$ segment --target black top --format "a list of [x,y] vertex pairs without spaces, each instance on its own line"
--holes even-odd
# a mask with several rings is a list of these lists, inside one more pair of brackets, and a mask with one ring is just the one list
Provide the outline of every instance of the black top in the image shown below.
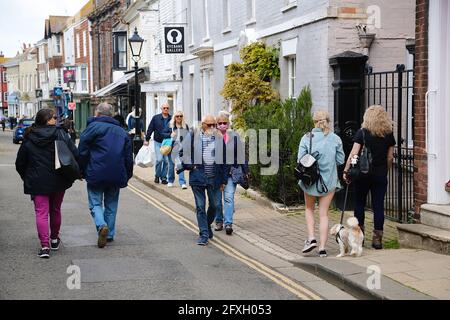
[[[377,176],[386,176],[388,172],[387,159],[387,155],[389,147],[395,146],[396,142],[392,132],[384,137],[380,137],[372,135],[368,130],[364,129],[364,133],[365,137],[366,147],[370,149],[372,156],[372,165],[370,173]],[[359,129],[352,140],[360,145],[364,144],[363,134],[362,129]]]
[[58,131],[62,131],[60,135],[64,140],[77,159],[78,157],[78,150],[62,128],[58,128],[53,126],[36,127],[31,131],[20,147],[17,156],[15,165],[17,171],[20,175],[24,183],[24,194],[41,195],[64,191],[72,186],[73,182],[56,172],[55,167],[55,149],[54,142],[58,136]]

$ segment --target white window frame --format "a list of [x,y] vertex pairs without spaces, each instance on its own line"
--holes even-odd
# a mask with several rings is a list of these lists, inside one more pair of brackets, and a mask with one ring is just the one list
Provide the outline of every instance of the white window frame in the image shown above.
[[288,68],[288,97],[290,98],[294,98],[295,96],[296,76],[296,65],[297,67],[296,60],[296,56],[289,56],[288,58],[287,56]]
[[76,58],[79,59],[80,57],[80,49],[81,51],[80,44],[80,35],[78,32],[76,35]]
[[7,102],[8,100],[8,92],[4,92],[4,98],[3,96],[4,100],[3,101]]
[[6,83],[7,83],[7,77],[6,79],[7,75],[7,72],[5,71],[3,71],[3,82]]
[[230,4],[230,0],[222,0],[223,2],[223,29],[222,33],[232,32],[231,31],[231,12],[230,8],[231,8]]
[[285,0],[285,5],[282,9],[281,7],[281,12],[286,12],[297,7],[298,3],[297,4],[297,0]]
[[[88,69],[86,65],[82,65],[81,67],[80,65],[80,91],[83,92],[88,92]],[[82,70],[84,69],[86,70],[85,74],[85,78],[83,78],[83,74]],[[85,87],[83,86],[83,82],[85,82]]]
[[61,36],[59,35],[55,35],[55,55],[61,55]]
[[[248,25],[256,23],[256,0],[247,0],[246,7],[246,12],[247,10],[246,16],[247,14],[247,20],[246,25]],[[250,14],[251,12],[251,16]]]
[[83,56],[86,57],[87,55],[87,32],[85,29],[83,32]]

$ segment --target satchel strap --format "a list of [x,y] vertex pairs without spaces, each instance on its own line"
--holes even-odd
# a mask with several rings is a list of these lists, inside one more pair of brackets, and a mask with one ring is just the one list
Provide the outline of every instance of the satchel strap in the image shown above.
[[313,134],[312,133],[312,129],[309,134],[310,138],[309,151],[309,152],[307,153],[312,154],[312,138]]

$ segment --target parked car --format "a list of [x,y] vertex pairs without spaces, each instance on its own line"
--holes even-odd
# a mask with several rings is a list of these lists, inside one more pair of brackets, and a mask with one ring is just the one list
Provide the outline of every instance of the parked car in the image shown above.
[[26,128],[30,126],[34,123],[34,119],[21,119],[18,124],[16,128],[13,131],[13,143],[15,144],[19,144],[22,140],[23,142],[23,136]]

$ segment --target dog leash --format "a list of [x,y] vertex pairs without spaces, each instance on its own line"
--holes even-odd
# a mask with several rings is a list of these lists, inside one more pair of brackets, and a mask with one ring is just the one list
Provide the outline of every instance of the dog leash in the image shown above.
[[342,226],[344,214],[346,208],[346,204],[348,196],[349,184],[347,184],[346,189],[344,201],[344,203],[341,214],[340,223]]

